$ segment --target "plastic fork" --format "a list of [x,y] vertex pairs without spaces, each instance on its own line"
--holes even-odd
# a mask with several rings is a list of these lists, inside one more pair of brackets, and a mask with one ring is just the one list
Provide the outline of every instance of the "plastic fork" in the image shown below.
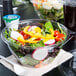
[[5,56],[0,55],[0,58],[4,60],[13,66],[13,70],[14,68],[15,73],[19,75],[25,71],[24,68],[17,64],[11,61],[4,57]]

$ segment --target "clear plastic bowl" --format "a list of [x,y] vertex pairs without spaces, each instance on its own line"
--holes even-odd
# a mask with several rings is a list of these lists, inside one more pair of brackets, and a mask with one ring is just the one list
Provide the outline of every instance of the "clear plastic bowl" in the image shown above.
[[[10,51],[17,59],[21,64],[26,65],[27,64],[27,61],[24,61],[26,59],[26,56],[27,56],[27,59],[29,59],[29,62],[30,64],[28,64],[34,66],[35,64],[38,64],[39,61],[38,61],[32,58],[31,53],[30,53],[30,57],[28,53],[24,55],[23,55],[20,52],[18,54],[17,47],[18,47],[22,49],[22,47],[14,43],[7,40],[5,37],[4,31],[5,32],[5,29],[7,29],[9,31],[9,29],[6,27],[2,31],[1,35],[2,39],[8,46],[9,49],[10,49]],[[28,19],[28,20],[22,20],[22,21],[20,21],[20,23],[19,23],[19,29],[20,27],[25,27],[25,26],[30,25],[31,27],[33,25],[39,26],[42,27],[43,25],[41,24],[46,23],[47,20],[44,20],[44,19]],[[66,41],[66,39],[63,42],[57,43],[53,45],[48,45],[43,47],[44,48],[48,50],[48,52],[51,52],[51,49],[55,47],[58,47],[63,44],[63,42],[65,42]],[[61,27],[68,37],[68,31],[67,28],[64,25],[60,24]],[[36,48],[31,48],[31,47],[27,46],[24,47],[25,50],[27,50],[27,53],[29,50],[35,50]],[[57,22],[53,22],[53,21],[51,21],[53,25],[53,27],[58,28],[58,26],[57,26]],[[48,59],[48,57],[47,58],[46,57],[44,61]],[[23,58],[24,60],[22,60]],[[21,55],[20,54],[21,54]],[[20,56],[19,56],[20,55]]]
[[45,19],[57,21],[63,24],[64,23],[63,18],[64,20],[63,9],[63,4],[60,3],[59,0],[31,0],[31,4],[32,3],[34,7],[36,12],[41,19]]

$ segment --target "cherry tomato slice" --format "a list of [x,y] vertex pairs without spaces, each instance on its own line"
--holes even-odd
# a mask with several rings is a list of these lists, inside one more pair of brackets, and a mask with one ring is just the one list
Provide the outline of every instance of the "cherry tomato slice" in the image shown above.
[[26,34],[22,37],[24,37],[24,39],[28,39],[30,36]]
[[54,36],[56,36],[60,34],[60,32],[56,30],[54,32]]
[[65,38],[64,34],[58,34],[58,37],[57,35],[55,39],[56,41],[60,41],[64,40],[64,36]]
[[26,34],[22,31],[20,31],[20,34],[24,36]]

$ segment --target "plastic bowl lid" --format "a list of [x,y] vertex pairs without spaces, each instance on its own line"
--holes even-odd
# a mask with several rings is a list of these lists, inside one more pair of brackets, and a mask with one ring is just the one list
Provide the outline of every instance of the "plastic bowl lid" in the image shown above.
[[16,14],[11,14],[3,16],[3,18],[6,22],[10,22],[14,20],[20,19],[20,16]]

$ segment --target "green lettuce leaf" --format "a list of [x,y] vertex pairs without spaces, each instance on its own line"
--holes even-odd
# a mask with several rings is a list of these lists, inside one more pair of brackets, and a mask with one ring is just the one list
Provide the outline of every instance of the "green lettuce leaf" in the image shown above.
[[49,21],[45,23],[45,28],[48,33],[49,31],[50,27],[53,31],[54,29],[52,23]]
[[33,48],[36,48],[45,46],[43,40],[42,40],[37,43],[29,45]]

